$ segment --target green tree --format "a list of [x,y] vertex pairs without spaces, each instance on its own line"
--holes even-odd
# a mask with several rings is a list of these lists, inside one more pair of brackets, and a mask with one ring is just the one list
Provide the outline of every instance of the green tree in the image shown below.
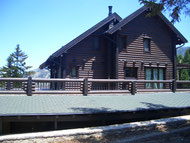
[[179,64],[183,62],[183,56],[182,55],[178,55],[177,58],[177,63],[179,63]]
[[190,48],[186,50],[183,61],[184,64],[190,64]]
[[144,4],[153,8],[151,13],[146,16],[153,16],[157,14],[157,13],[162,11],[165,10],[169,11],[170,17],[172,18],[171,21],[172,23],[179,22],[180,20],[180,15],[183,11],[183,14],[189,15],[190,11],[189,7],[188,9],[188,4],[190,4],[190,0],[140,0],[138,1],[142,4]]
[[188,69],[183,69],[181,72],[181,80],[190,80],[189,71]]
[[[181,55],[177,56],[177,63],[184,64],[190,64],[190,48],[188,48],[185,52],[184,57]],[[181,80],[190,80],[190,70],[188,69],[181,69]],[[188,85],[183,85],[185,87]]]
[[26,62],[24,61],[29,57],[21,50],[19,45],[18,44],[16,48],[14,53],[13,51],[12,55],[11,53],[10,55],[7,59],[7,64],[1,68],[0,69],[0,77],[7,77],[22,78],[27,77],[34,73],[35,72],[31,71],[28,70],[32,67],[30,66],[26,66]]

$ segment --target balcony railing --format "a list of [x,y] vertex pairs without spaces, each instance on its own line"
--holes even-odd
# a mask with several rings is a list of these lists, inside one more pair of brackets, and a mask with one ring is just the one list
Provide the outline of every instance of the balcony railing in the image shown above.
[[81,94],[85,95],[92,94],[109,94],[130,93],[133,95],[140,92],[163,92],[190,91],[190,81],[162,80],[139,80],[117,79],[90,79],[86,78],[76,79],[40,79],[34,78],[33,80],[30,76],[29,78],[0,78],[0,94],[28,94],[26,95],[30,96],[33,94]]

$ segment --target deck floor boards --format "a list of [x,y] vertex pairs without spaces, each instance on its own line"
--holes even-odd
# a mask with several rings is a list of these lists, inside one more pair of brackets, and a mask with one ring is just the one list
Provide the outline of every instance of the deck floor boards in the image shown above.
[[179,92],[177,93],[140,93],[133,96],[129,94],[115,95],[91,95],[87,96],[79,95],[35,95],[31,96],[21,95],[0,95],[0,116],[8,116],[29,115],[57,115],[88,114],[110,112],[130,112],[142,110],[154,110],[163,109],[182,108],[186,108],[190,107],[190,93],[186,92]]

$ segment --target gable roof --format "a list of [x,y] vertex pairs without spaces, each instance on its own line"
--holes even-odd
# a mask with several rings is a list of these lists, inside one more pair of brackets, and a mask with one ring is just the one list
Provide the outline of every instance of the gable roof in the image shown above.
[[[131,21],[142,13],[150,7],[144,6],[142,7],[133,13],[122,20],[112,28],[107,31],[107,33],[112,34],[118,30]],[[177,37],[181,39],[182,43],[186,43],[188,42],[186,38],[175,28],[173,24],[171,24],[171,22],[161,13],[158,14],[158,15],[166,24],[177,36]]]
[[47,65],[49,60],[53,59],[54,58],[59,56],[64,53],[67,53],[67,49],[68,50],[84,39],[100,28],[106,24],[114,19],[119,20],[117,21],[121,21],[123,19],[116,13],[114,13],[112,14],[101,21],[95,25],[91,28],[87,30],[87,31],[80,35],[64,46],[51,55],[44,63],[40,65],[40,69],[45,68]]
[[124,19],[122,20],[112,28],[107,31],[107,33],[112,34],[118,30],[126,24],[135,18],[143,12],[149,8],[145,6],[142,7],[134,12],[134,13],[131,14]]

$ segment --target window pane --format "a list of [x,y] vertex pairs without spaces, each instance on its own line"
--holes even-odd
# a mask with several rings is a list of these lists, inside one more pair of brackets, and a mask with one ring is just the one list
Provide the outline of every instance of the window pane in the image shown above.
[[144,48],[145,52],[149,52],[150,50],[150,40],[148,39],[144,39]]
[[73,66],[71,76],[74,77],[78,76],[77,75],[76,68],[74,67]]
[[[158,69],[153,69],[153,80],[158,80]],[[153,84],[154,89],[158,89],[158,84],[156,83]]]
[[125,70],[125,77],[128,78],[137,78],[137,68],[133,67],[135,68],[131,67],[127,67]]
[[[164,80],[164,76],[163,69],[159,69],[159,80]],[[159,85],[162,90],[163,88],[163,83],[159,83],[161,84]]]
[[[151,69],[146,69],[146,80],[151,80]],[[146,88],[151,88],[151,83],[146,83]]]

